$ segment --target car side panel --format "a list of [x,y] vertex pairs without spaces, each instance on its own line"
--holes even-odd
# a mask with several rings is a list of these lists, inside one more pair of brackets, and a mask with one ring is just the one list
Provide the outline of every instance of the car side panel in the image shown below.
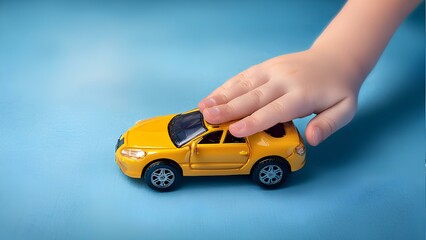
[[[190,143],[183,147],[166,149],[160,148],[154,148],[146,149],[147,154],[143,159],[135,160],[124,157],[120,154],[120,149],[126,145],[122,146],[116,153],[116,161],[123,173],[130,177],[136,178],[140,178],[144,169],[151,163],[161,159],[168,159],[177,163],[181,168],[184,176],[208,176],[231,175],[245,175],[250,174],[252,167],[262,158],[270,156],[278,156],[284,158],[289,162],[292,172],[302,168],[305,163],[305,156],[300,156],[294,153],[295,147],[303,142],[292,122],[284,123],[286,134],[283,138],[274,138],[263,132],[258,133],[251,136],[247,137],[247,144],[249,151],[248,159],[245,163],[241,162],[229,163],[228,167],[223,168],[223,164],[220,166],[215,166],[221,162],[213,163],[208,166],[204,166],[203,169],[195,169],[190,164]],[[227,127],[221,127],[217,129],[227,129]]]

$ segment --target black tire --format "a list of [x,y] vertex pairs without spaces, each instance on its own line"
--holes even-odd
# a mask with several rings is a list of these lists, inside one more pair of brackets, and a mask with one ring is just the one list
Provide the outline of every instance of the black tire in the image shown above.
[[285,160],[277,158],[268,158],[263,160],[262,160],[256,164],[251,174],[254,181],[260,186],[267,189],[273,189],[277,188],[283,184],[288,178],[291,172],[288,162]]
[[180,170],[172,164],[163,161],[159,161],[151,164],[146,170],[144,174],[144,179],[150,188],[157,191],[164,192],[172,190],[180,183],[182,175]]

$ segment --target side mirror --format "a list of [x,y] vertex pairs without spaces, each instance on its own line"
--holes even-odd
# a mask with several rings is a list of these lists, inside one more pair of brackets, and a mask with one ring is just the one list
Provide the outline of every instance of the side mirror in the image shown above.
[[196,154],[198,154],[197,148],[197,144],[194,140],[191,144],[191,155]]

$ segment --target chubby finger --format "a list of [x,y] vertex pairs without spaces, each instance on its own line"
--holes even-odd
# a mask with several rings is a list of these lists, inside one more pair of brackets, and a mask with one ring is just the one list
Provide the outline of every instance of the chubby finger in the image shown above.
[[203,112],[204,117],[206,121],[211,123],[218,124],[229,121],[243,118],[253,113],[257,110],[263,107],[281,96],[285,93],[281,86],[274,86],[270,83],[266,83],[238,97],[237,97],[225,104],[215,106],[210,108],[206,108]]
[[262,85],[266,82],[266,78],[258,71],[254,67],[248,69],[233,77],[220,87],[215,90],[198,104],[200,111],[203,112],[205,108],[212,107],[218,105],[227,103],[233,99],[246,93]]
[[319,144],[335,132],[350,122],[354,116],[356,112],[356,100],[348,99],[344,99],[332,107],[322,112],[315,117],[309,122],[305,132],[306,139],[310,145],[315,146]]
[[206,98],[217,94],[226,89],[232,88],[233,86],[237,84],[241,81],[245,79],[258,78],[260,73],[261,73],[261,69],[259,65],[255,65],[239,73],[228,80],[220,87],[216,89],[207,96]]
[[230,125],[229,129],[232,134],[237,137],[245,137],[266,129],[280,122],[287,122],[299,117],[305,116],[311,112],[311,109],[303,108],[303,103],[301,98],[299,94],[293,92],[287,94],[272,102],[268,104],[264,107],[255,112],[249,116],[235,123]]

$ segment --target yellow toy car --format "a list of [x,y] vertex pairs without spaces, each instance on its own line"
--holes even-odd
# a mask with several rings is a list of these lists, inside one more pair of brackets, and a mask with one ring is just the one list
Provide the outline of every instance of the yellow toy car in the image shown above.
[[183,176],[251,175],[254,181],[261,186],[267,188],[275,188],[281,185],[287,178],[289,174],[302,168],[305,163],[305,145],[297,130],[292,122],[280,123],[266,130],[244,138],[235,137],[228,130],[228,126],[233,122],[217,125],[207,123],[197,108],[188,112],[152,118],[138,122],[118,139],[115,150],[115,158],[116,162],[124,174],[133,178],[143,178],[152,189],[159,191],[167,191],[176,187]]

